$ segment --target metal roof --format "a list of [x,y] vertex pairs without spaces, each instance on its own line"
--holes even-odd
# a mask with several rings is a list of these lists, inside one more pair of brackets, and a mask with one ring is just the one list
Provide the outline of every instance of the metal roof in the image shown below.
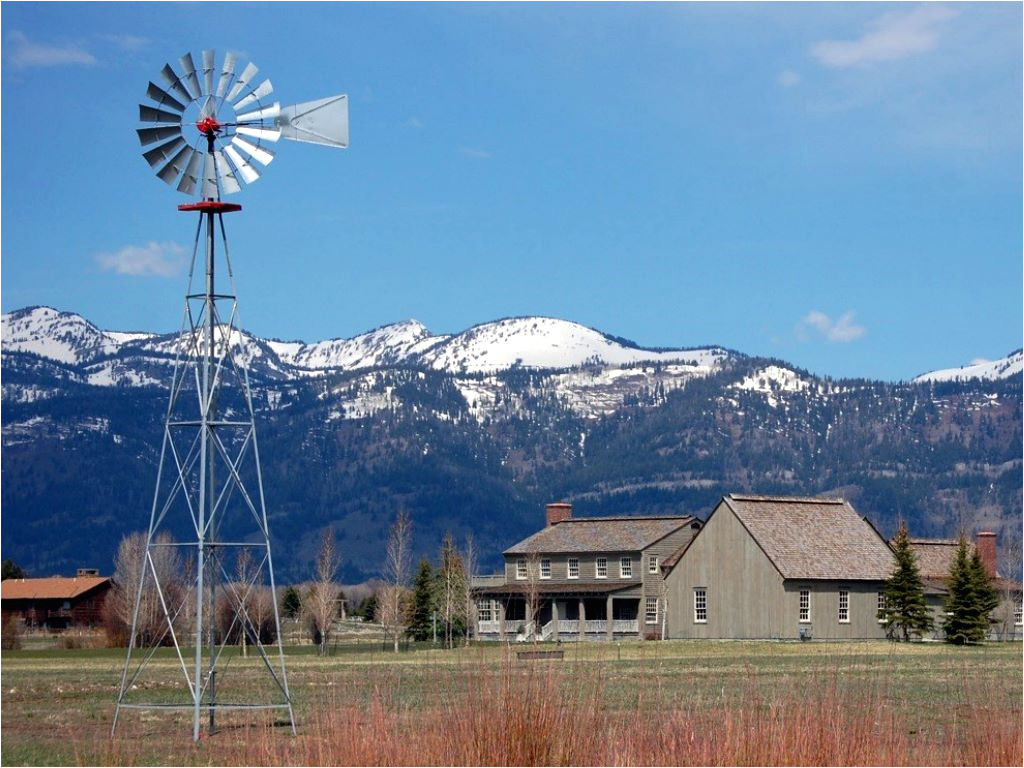
[[6,600],[21,599],[73,599],[101,585],[110,581],[109,577],[93,576],[95,577],[60,577],[17,579],[7,579],[0,582],[0,599]]
[[698,522],[693,516],[668,515],[664,516],[635,516],[571,518],[547,527],[505,550],[505,554],[582,553],[606,553],[639,551],[679,529]]
[[885,580],[892,574],[895,562],[891,549],[870,523],[862,517],[844,500],[836,499],[727,495],[722,500],[733,512],[785,579],[844,580]]

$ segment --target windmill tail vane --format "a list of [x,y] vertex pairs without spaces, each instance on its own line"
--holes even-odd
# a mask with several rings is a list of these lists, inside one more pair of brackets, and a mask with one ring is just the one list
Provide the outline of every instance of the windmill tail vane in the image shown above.
[[[218,67],[214,50],[204,50],[197,59],[186,52],[177,69],[166,63],[161,71],[162,86],[149,81],[137,131],[144,157],[159,178],[186,195],[198,194],[201,200],[177,206],[179,210],[200,213],[165,421],[142,566],[130,586],[134,598],[127,649],[112,728],[114,733],[123,710],[146,709],[189,714],[193,738],[198,741],[204,714],[211,734],[217,729],[218,715],[234,712],[285,711],[294,734],[295,723],[284,655],[252,390],[250,386],[223,214],[242,210],[240,205],[221,200],[257,180],[275,156],[270,146],[283,139],[340,148],[348,147],[348,102],[344,94],[284,107],[271,99],[274,89],[269,79],[258,80],[258,68],[227,52]],[[173,649],[174,666],[186,684],[169,687],[165,671],[150,663],[161,645]],[[203,288],[191,287],[202,249]],[[237,644],[252,661],[229,664]],[[227,273],[229,289],[218,289],[216,279],[223,269]]]

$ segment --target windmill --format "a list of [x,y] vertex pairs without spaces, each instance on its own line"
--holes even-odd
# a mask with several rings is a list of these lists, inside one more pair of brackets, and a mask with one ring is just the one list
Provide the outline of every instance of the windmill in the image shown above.
[[[285,107],[273,100],[271,80],[257,78],[259,68],[228,52],[217,67],[215,50],[203,50],[198,68],[190,52],[181,57],[178,70],[167,63],[161,71],[162,86],[150,81],[139,115],[142,126],[137,131],[144,157],[161,180],[200,200],[177,206],[179,211],[199,213],[181,327],[176,340],[170,396],[165,418],[156,483],[138,579],[130,585],[133,596],[129,636],[112,731],[123,710],[142,709],[191,713],[193,739],[198,740],[204,713],[211,732],[216,729],[218,712],[268,710],[285,712],[294,734],[294,715],[285,666],[262,475],[247,360],[254,352],[245,348],[223,215],[242,209],[222,198],[256,181],[275,155],[269,147],[281,138],[341,148],[348,146],[347,96],[339,95]],[[146,673],[167,660],[160,647],[173,648],[170,663],[180,672],[185,684],[146,683]],[[239,642],[254,655],[243,659],[227,648]]]

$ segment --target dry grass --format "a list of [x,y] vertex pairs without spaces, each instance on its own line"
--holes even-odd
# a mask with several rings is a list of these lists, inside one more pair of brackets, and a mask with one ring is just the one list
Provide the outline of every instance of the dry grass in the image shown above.
[[837,674],[820,686],[795,686],[767,691],[756,676],[748,681],[743,706],[712,700],[685,700],[667,708],[639,705],[628,712],[603,707],[605,682],[595,668],[520,667],[506,660],[498,673],[484,669],[447,675],[431,700],[416,706],[401,703],[401,679],[393,674],[379,680],[368,703],[356,703],[346,696],[324,699],[298,739],[283,739],[268,729],[255,729],[218,757],[231,764],[348,765],[666,765],[1020,765],[1022,761],[1021,708],[988,706],[988,692],[964,680],[948,709],[949,720],[923,728],[918,718],[906,716],[900,703],[890,701],[884,686],[874,686],[851,696]]
[[[958,650],[943,645],[704,643],[669,642],[567,647],[564,662],[519,663],[509,650],[498,646],[398,654],[362,651],[327,658],[290,654],[289,667],[299,732],[294,738],[286,726],[255,723],[249,714],[222,715],[220,730],[193,746],[187,716],[135,711],[124,717],[115,739],[108,738],[122,655],[112,651],[7,651],[3,657],[3,764],[378,765],[1022,765],[1020,644]],[[171,657],[156,662],[152,690],[183,693]],[[229,667],[235,675],[262,674],[253,659],[235,658]]]

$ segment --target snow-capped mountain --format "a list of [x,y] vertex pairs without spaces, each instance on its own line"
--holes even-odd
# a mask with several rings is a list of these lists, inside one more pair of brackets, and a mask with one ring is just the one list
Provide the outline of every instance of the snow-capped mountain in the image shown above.
[[150,338],[154,334],[107,332],[103,331],[79,315],[60,311],[47,307],[33,307],[2,315],[2,346],[4,351],[28,352],[60,362],[75,365],[89,362],[98,357],[114,353],[124,344]]
[[[680,362],[710,372],[731,354],[720,348],[681,350],[648,350],[570,321],[543,317],[519,317],[484,323],[454,336],[434,335],[416,320],[390,324],[351,338],[314,342],[265,340],[237,330],[232,338],[246,362],[297,375],[329,370],[348,371],[400,365],[464,374],[494,373],[514,368],[558,370],[588,365],[617,366],[650,363]],[[44,307],[33,307],[2,315],[2,352],[27,352],[72,365],[87,365],[105,357],[152,353],[171,358],[176,352],[178,335],[102,331],[81,316]],[[113,385],[119,383],[115,377],[106,383]]]
[[[303,580],[321,529],[331,524],[346,546],[347,579],[361,580],[377,573],[384,535],[396,508],[407,508],[416,518],[416,556],[436,552],[442,532],[472,533],[484,552],[498,552],[536,528],[538,504],[557,497],[578,503],[582,514],[705,513],[722,493],[843,494],[885,528],[907,518],[918,535],[949,535],[955,520],[997,530],[1020,531],[1021,352],[982,367],[958,369],[944,386],[821,378],[781,362],[716,348],[649,350],[572,322],[531,316],[488,322],[452,336],[435,335],[415,321],[392,324],[354,337],[309,343],[265,340],[234,329],[227,341],[249,368],[266,488],[287,579]],[[173,366],[180,347],[178,334],[104,332],[79,315],[36,306],[1,317],[3,483],[4,555],[40,573],[73,572],[85,553],[102,567],[110,563],[121,534],[147,524]],[[227,385],[220,405],[232,409],[232,390]]]
[[962,367],[938,370],[923,374],[913,379],[914,383],[954,381],[966,381],[971,379],[990,380],[1005,379],[1013,377],[1020,377],[1024,371],[1024,350],[1017,350],[1004,357],[993,361],[981,360]]

